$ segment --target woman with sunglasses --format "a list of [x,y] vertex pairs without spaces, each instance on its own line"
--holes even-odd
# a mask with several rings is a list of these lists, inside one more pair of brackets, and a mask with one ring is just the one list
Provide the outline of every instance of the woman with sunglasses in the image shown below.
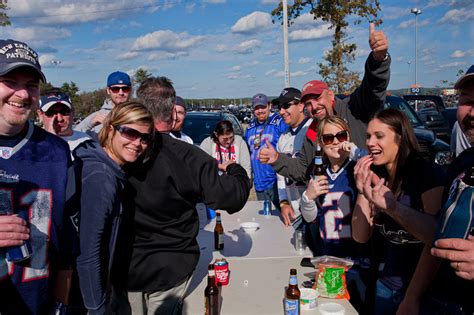
[[109,297],[109,273],[112,267],[113,258],[122,212],[122,202],[120,197],[126,178],[123,168],[125,164],[133,162],[146,153],[151,146],[154,128],[153,119],[150,113],[140,102],[127,102],[114,107],[105,121],[99,135],[99,143],[91,141],[81,144],[75,151],[75,164],[81,172],[80,225],[79,231],[80,241],[80,254],[77,260],[78,275],[85,306],[90,314],[105,314]]
[[234,130],[231,122],[227,120],[221,120],[216,126],[211,136],[203,140],[200,147],[202,149],[218,161],[218,166],[220,171],[225,172],[228,165],[232,163],[240,164],[246,171],[250,179],[251,176],[250,156],[247,145],[241,136],[234,134]]
[[[423,247],[422,241],[430,242],[424,238],[426,228],[435,224],[422,224],[435,220],[435,216],[441,207],[441,201],[443,189],[443,170],[420,157],[417,141],[412,127],[405,114],[395,109],[385,109],[375,114],[368,124],[366,143],[370,154],[360,159],[354,169],[357,187],[359,193],[352,221],[352,234],[355,240],[361,243],[368,242],[372,235],[376,237],[375,250],[377,261],[383,263],[377,277],[375,303],[375,314],[418,314],[419,300],[434,272],[430,255],[420,260]],[[420,218],[419,224],[415,224],[417,218]],[[374,228],[378,233],[373,234]],[[425,250],[430,250],[428,245]]]
[[353,174],[355,162],[350,159],[350,151],[356,147],[351,141],[351,134],[348,124],[341,118],[337,116],[329,116],[320,121],[317,132],[319,136],[318,140],[323,152],[323,156],[327,162],[325,169],[326,176],[320,176],[311,179],[301,199],[301,213],[306,222],[312,223],[310,227],[311,237],[319,251],[315,255],[329,255],[339,257],[351,257],[356,264],[347,272],[347,281],[351,298],[351,302],[358,311],[364,313],[363,306],[365,298],[365,275],[368,271],[368,252],[365,245],[358,244],[351,238],[351,222],[354,204],[357,197],[357,189]]

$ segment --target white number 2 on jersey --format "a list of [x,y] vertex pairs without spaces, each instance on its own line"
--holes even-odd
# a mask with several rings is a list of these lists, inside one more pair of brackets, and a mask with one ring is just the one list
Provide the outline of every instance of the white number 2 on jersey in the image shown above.
[[[36,279],[48,277],[49,273],[47,254],[49,239],[51,221],[52,201],[52,194],[50,190],[42,189],[31,190],[20,198],[21,206],[29,206],[29,215],[30,243],[32,250],[30,266],[23,269],[22,279],[24,282],[31,281]],[[12,208],[13,204],[13,190],[9,189],[0,189],[0,205],[4,213],[10,213],[14,212]],[[14,265],[7,262],[4,254],[0,252],[0,280],[13,272]]]
[[[346,238],[351,238],[351,228],[350,224],[342,224],[342,219],[347,216],[351,214],[351,201],[350,196],[341,192],[330,192],[326,194],[322,207],[324,208],[324,219],[326,234],[326,238],[334,240]],[[336,223],[339,218],[339,224]]]

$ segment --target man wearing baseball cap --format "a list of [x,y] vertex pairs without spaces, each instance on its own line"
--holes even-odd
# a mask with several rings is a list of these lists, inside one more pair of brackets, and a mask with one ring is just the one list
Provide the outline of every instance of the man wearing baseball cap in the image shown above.
[[132,93],[132,84],[129,74],[119,71],[117,71],[110,74],[107,79],[107,86],[106,90],[108,97],[104,102],[100,110],[89,115],[75,127],[76,130],[86,132],[91,130],[97,134],[102,128],[102,123],[114,106],[125,102],[129,100]]
[[40,101],[40,108],[36,111],[40,121],[46,131],[61,137],[68,142],[71,154],[79,144],[83,142],[92,139],[86,133],[74,130],[73,131],[74,113],[70,97],[56,88],[45,92]]
[[288,127],[279,114],[271,113],[271,104],[265,94],[259,93],[252,97],[252,105],[255,117],[249,124],[244,135],[244,139],[249,148],[251,165],[253,176],[253,180],[258,200],[271,200],[277,209],[279,209],[279,204],[277,182],[276,174],[270,165],[262,164],[259,158],[259,152],[264,146],[266,140],[275,147],[281,134],[286,131]]
[[298,158],[293,159],[283,154],[278,154],[271,144],[261,151],[260,156],[261,163],[270,163],[278,173],[297,181],[305,180],[307,168],[310,164],[314,156],[314,152],[317,139],[316,129],[319,121],[329,115],[338,115],[347,121],[352,131],[353,142],[359,147],[365,147],[365,140],[367,124],[371,116],[377,111],[383,108],[385,102],[386,92],[390,77],[390,57],[388,53],[388,41],[383,31],[376,31],[374,24],[370,22],[369,37],[369,43],[372,51],[369,55],[365,64],[365,73],[361,85],[350,95],[343,99],[337,98],[324,82],[316,80],[310,81],[303,86],[302,93],[302,101],[313,119],[313,122],[308,129],[301,154]]
[[[305,114],[304,105],[301,101],[301,93],[297,88],[290,87],[283,89],[278,98],[272,100],[272,104],[278,107],[280,115],[290,128],[280,136],[277,146],[277,150],[280,154],[284,154],[295,158],[301,150],[305,137],[308,128],[311,123],[310,117]],[[277,174],[279,201],[283,222],[287,227],[300,216],[299,206],[301,196],[306,187],[305,182],[297,182],[290,180],[279,174]]]
[[28,118],[38,105],[40,80],[45,82],[45,77],[41,70],[37,53],[26,44],[12,39],[0,40],[0,212],[0,293],[1,299],[0,314],[51,314],[55,300],[66,301],[67,294],[66,285],[70,280],[75,253],[74,248],[77,235],[67,215],[68,179],[72,182],[73,178],[68,177],[68,172],[71,162],[69,148],[63,140],[34,125]]

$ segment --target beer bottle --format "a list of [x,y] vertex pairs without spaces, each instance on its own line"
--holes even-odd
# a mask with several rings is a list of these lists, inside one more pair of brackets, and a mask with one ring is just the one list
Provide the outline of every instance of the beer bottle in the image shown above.
[[313,173],[314,178],[324,175],[323,155],[322,150],[319,144],[317,144],[316,150],[314,158],[314,162]]
[[221,215],[220,213],[216,213],[216,223],[214,231],[215,250],[223,250],[224,248],[224,231],[221,220]]
[[219,315],[219,290],[216,284],[216,280],[215,276],[214,265],[210,264],[208,267],[208,283],[204,293],[205,297],[205,315]]
[[285,315],[300,315],[300,297],[301,293],[298,287],[297,277],[297,273],[296,269],[290,269],[290,273],[289,284],[285,294],[284,306],[285,310]]

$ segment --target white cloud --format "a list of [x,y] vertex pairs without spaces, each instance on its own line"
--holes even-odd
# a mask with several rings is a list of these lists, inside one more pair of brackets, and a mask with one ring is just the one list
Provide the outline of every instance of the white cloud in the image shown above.
[[326,38],[330,37],[333,35],[333,31],[328,28],[330,24],[325,24],[315,28],[298,30],[292,31],[289,34],[289,39],[292,41],[297,41],[314,40]]
[[256,60],[255,60],[253,61],[252,61],[244,63],[244,66],[248,66],[250,67],[255,66],[259,64],[260,64],[260,62]]
[[217,52],[221,53],[227,51],[228,49],[226,45],[222,44],[217,44],[219,45],[216,45],[214,50]]
[[71,68],[75,65],[69,61],[65,61],[61,60],[56,56],[52,54],[44,54],[39,56],[39,61],[43,69],[44,68]]
[[71,37],[71,31],[62,28],[44,27],[26,27],[24,28],[11,28],[6,29],[8,36],[16,39],[21,41],[30,42],[38,42],[51,41]]
[[226,3],[226,0],[204,0],[201,2],[205,3],[212,4],[219,4]]
[[196,6],[196,4],[194,3],[189,3],[191,4],[187,4],[185,7],[185,9],[186,13],[191,14],[189,13],[193,13]]
[[234,72],[236,73],[230,73],[225,76],[229,79],[235,80],[236,79],[249,79],[253,77],[249,74],[243,74],[239,72]]
[[463,66],[467,63],[463,62],[451,62],[453,63],[449,63],[438,66],[441,68],[445,68],[458,67]]
[[280,52],[280,51],[275,49],[273,50],[269,50],[264,52],[265,55],[267,56],[271,56],[279,54]]
[[191,36],[184,32],[180,33],[176,33],[170,30],[165,30],[163,31],[156,31],[152,33],[149,33],[136,39],[132,46],[131,50],[134,51],[161,50],[172,52],[187,50],[191,48],[206,38],[203,36]]
[[256,33],[263,30],[267,30],[273,28],[272,18],[270,14],[263,12],[256,11],[241,18],[233,25],[231,29],[233,33],[246,33],[248,34],[252,33]]
[[[283,77],[285,76],[285,72],[283,71],[279,71],[275,69],[273,69],[268,71],[264,74],[267,76],[278,77]],[[290,72],[290,76],[293,77],[297,77],[306,76],[308,73],[308,71],[304,71],[298,70],[300,71]]]
[[241,70],[241,66],[237,65],[235,66],[234,66],[230,69],[233,71],[240,71]]
[[309,25],[317,26],[326,23],[319,19],[314,19],[314,15],[310,13],[304,13],[296,18],[291,26],[291,28],[295,28],[299,29],[307,27]]
[[311,62],[312,58],[308,57],[301,57],[298,61],[299,64],[307,64]]
[[450,56],[452,58],[461,58],[465,56],[465,52],[464,52],[460,50],[457,50],[453,52]]
[[357,49],[355,53],[355,57],[358,58],[360,57],[367,58],[367,57],[371,51],[370,49],[365,49],[357,48]]
[[248,54],[252,53],[254,48],[257,48],[261,46],[261,41],[254,39],[252,40],[245,41],[233,48],[233,50],[234,52],[240,54]]
[[145,0],[138,3],[127,1],[118,1],[112,2],[108,1],[86,0],[76,1],[58,0],[50,2],[35,0],[15,0],[10,2],[8,14],[13,20],[23,21],[23,18],[28,18],[28,22],[33,24],[50,25],[70,25],[102,20],[108,20],[123,17],[130,17],[131,13],[150,12],[155,12],[159,10],[166,10],[178,4],[172,1],[166,1],[162,3],[156,0]]
[[[415,26],[415,20],[414,18],[409,20],[401,22],[399,25],[399,28],[404,29],[412,27],[414,28]],[[422,27],[427,25],[431,23],[430,19],[426,19],[422,20],[418,20],[417,25],[418,27]]]
[[114,59],[119,60],[130,60],[135,58],[138,57],[139,53],[137,52],[125,52],[127,53],[120,54]]
[[153,61],[158,60],[169,59],[174,60],[179,58],[182,57],[188,56],[190,54],[187,52],[181,51],[179,52],[172,53],[168,52],[158,52],[150,53],[148,60]]
[[261,3],[264,5],[273,4],[277,4],[281,1],[279,0],[261,0]]
[[468,10],[454,9],[447,12],[446,12],[442,19],[438,22],[441,23],[446,23],[457,24],[465,22],[471,23],[474,18],[474,10]]
[[382,11],[383,19],[386,20],[395,20],[407,15],[411,14],[409,9],[406,7],[383,6],[382,6]]

